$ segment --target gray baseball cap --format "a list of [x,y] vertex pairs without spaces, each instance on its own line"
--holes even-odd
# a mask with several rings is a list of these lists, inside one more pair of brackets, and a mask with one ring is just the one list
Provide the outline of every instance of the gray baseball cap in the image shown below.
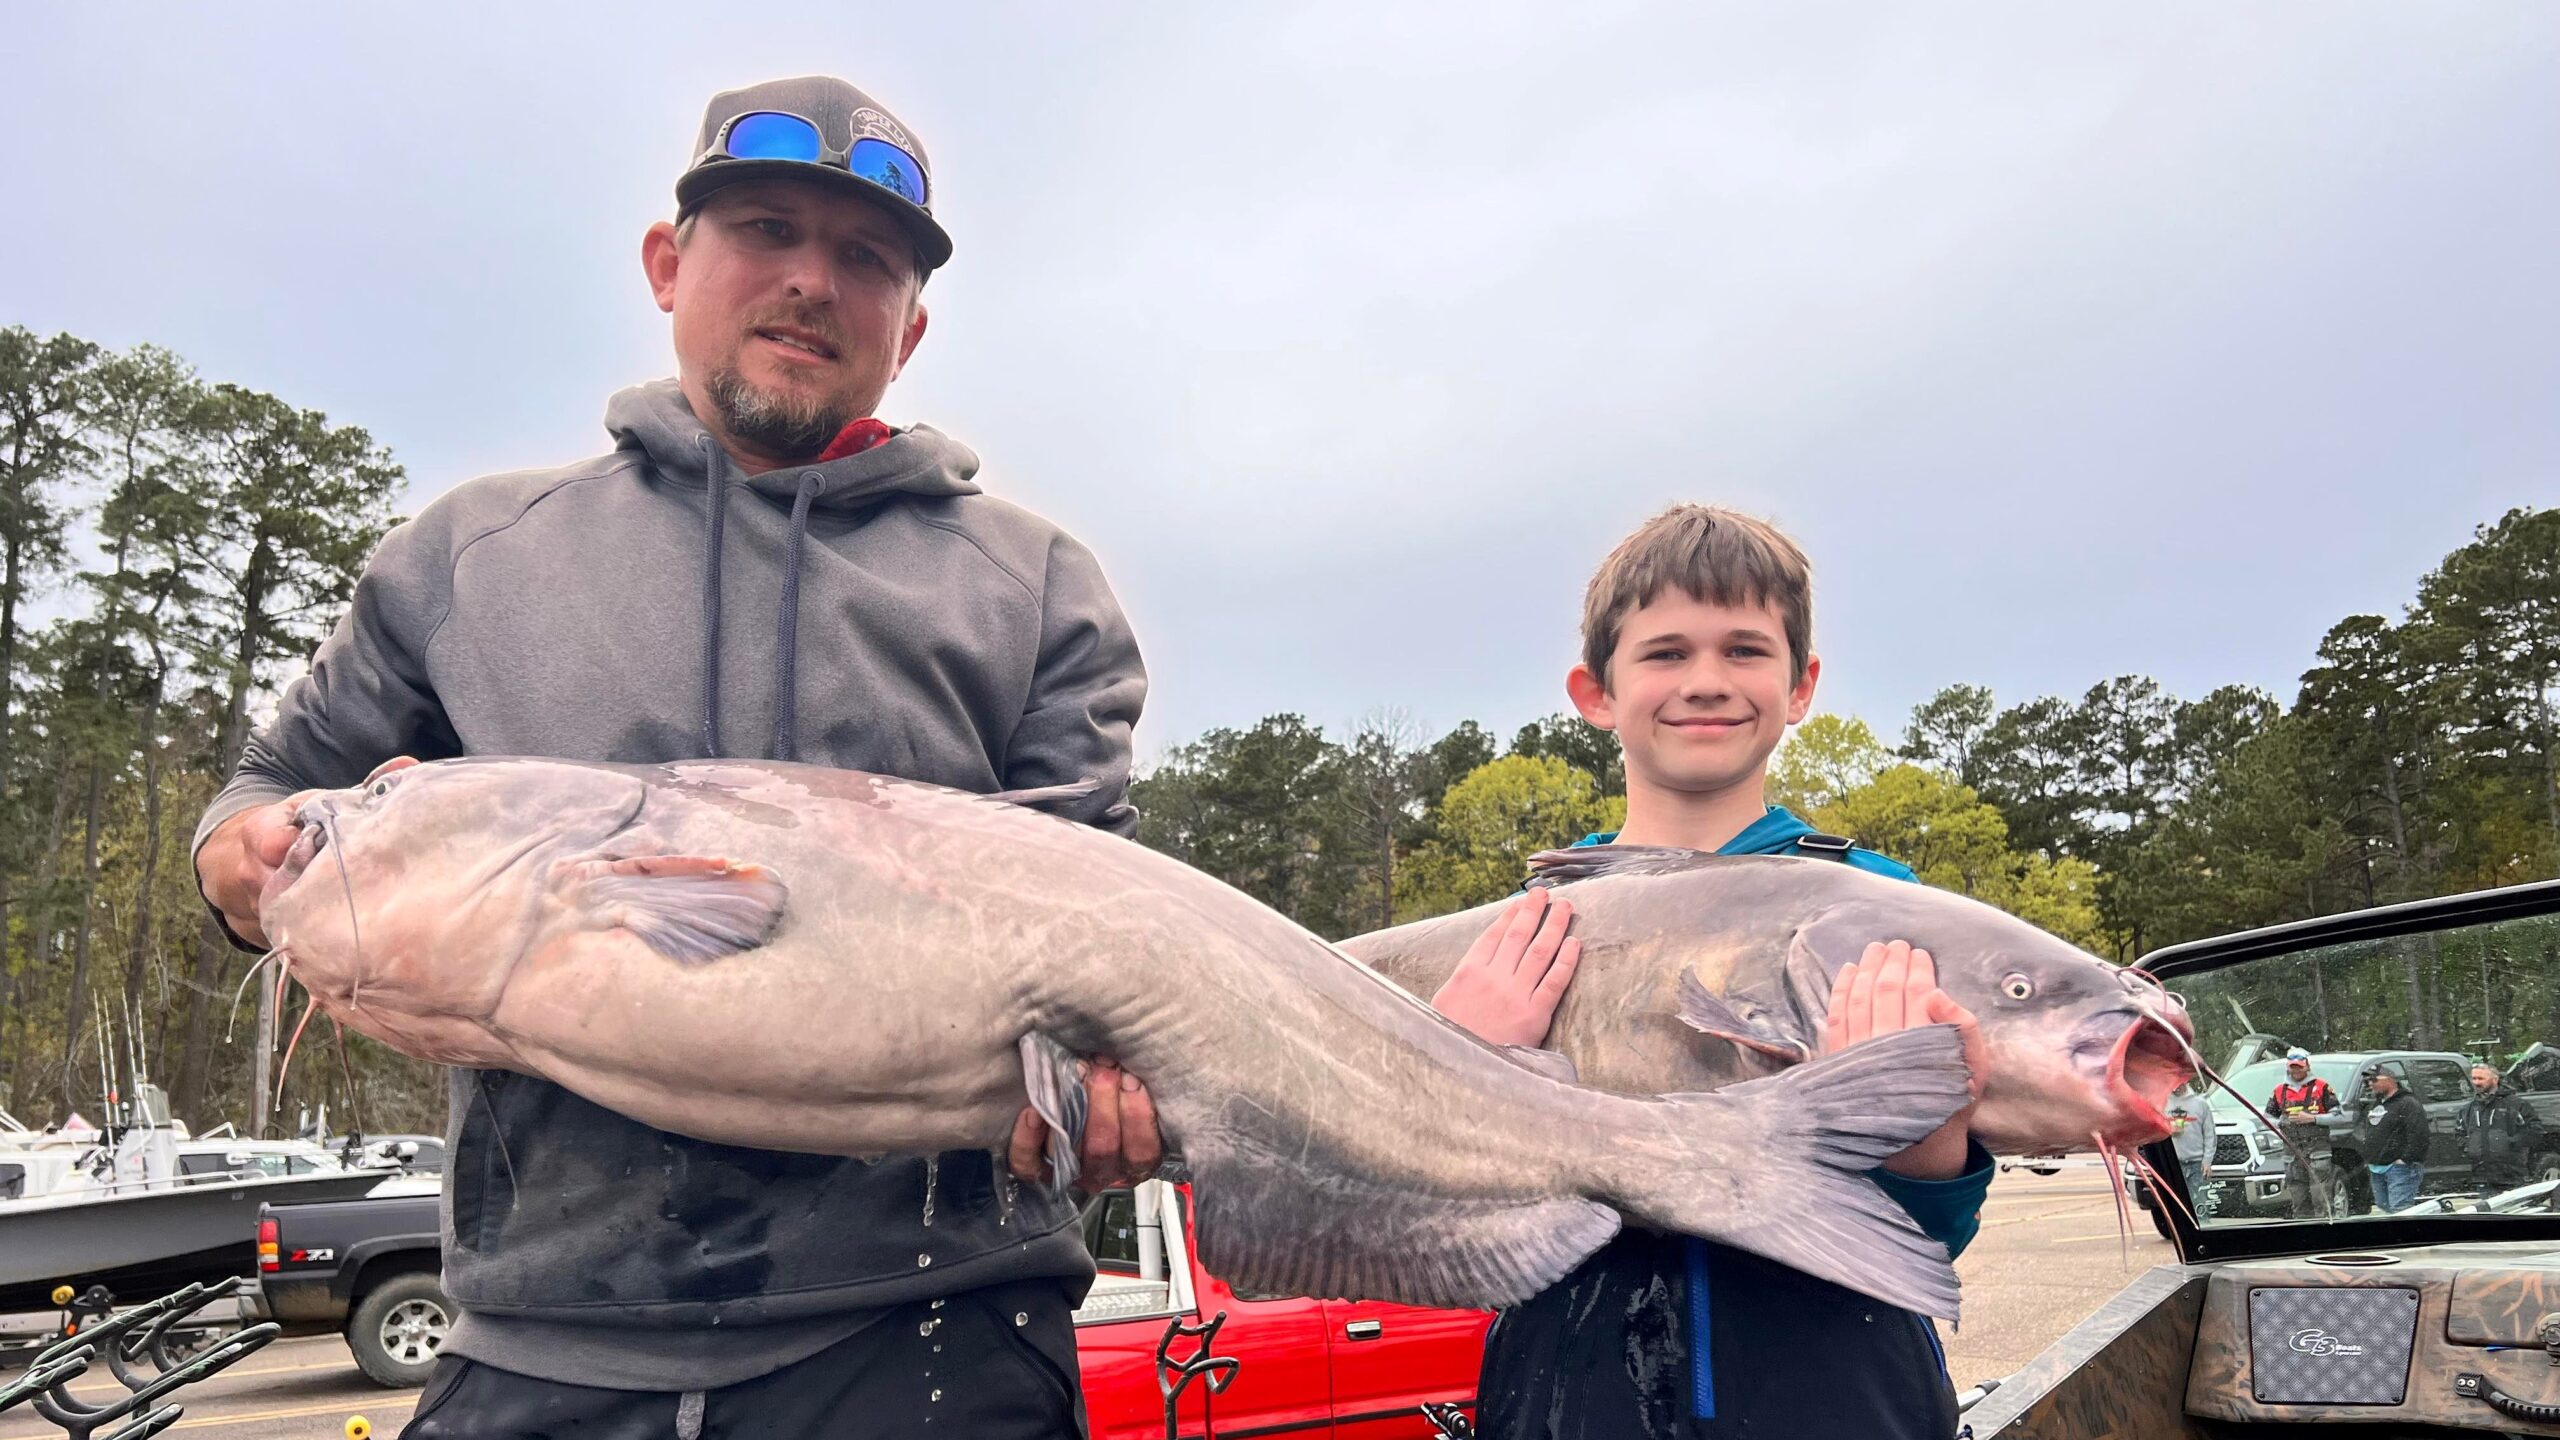
[[948,262],[953,241],[932,216],[929,164],[924,149],[907,127],[865,93],[841,80],[822,75],[762,82],[715,95],[706,109],[691,162],[675,184],[679,219],[697,210],[708,196],[731,183],[762,178],[814,179],[838,185],[889,212],[909,232],[921,262],[929,271]]

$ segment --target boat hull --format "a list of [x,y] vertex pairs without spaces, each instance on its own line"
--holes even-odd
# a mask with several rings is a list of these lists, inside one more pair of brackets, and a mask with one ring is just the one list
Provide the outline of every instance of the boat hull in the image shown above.
[[255,1234],[260,1204],[288,1205],[360,1196],[391,1176],[384,1171],[352,1171],[211,1183],[101,1197],[59,1197],[0,1204],[0,1314],[53,1308],[52,1291],[63,1284],[81,1292],[93,1284],[105,1285],[121,1304],[140,1303],[195,1282],[255,1274]]

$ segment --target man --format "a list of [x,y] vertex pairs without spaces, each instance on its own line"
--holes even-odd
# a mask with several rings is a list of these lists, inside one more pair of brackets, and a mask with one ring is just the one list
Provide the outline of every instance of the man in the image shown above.
[[[383,541],[341,622],[203,819],[196,855],[202,889],[240,942],[261,944],[255,897],[292,839],[291,794],[357,783],[414,755],[519,754],[627,762],[770,756],[880,772],[981,792],[1098,780],[1075,817],[1126,834],[1131,740],[1146,684],[1134,638],[1092,555],[1052,524],[981,491],[975,454],[927,425],[891,429],[873,411],[927,330],[922,284],[949,256],[923,147],[887,110],[842,80],[804,77],[715,96],[676,190],[677,219],[649,227],[640,258],[655,303],[672,316],[678,377],[623,390],[606,409],[613,452],[555,470],[489,477],[458,486]],[[1071,1314],[1093,1274],[1069,1200],[998,1177],[983,1152],[867,1161],[721,1147],[655,1131],[524,1075],[454,1073],[443,1278],[463,1312],[405,1434],[417,1437],[949,1434],[1048,1437],[1082,1430]],[[1097,1064],[1083,1158],[1097,1189],[1152,1171],[1162,1152],[1143,1089]],[[775,1036],[776,1045],[858,1044],[859,1036]]]
[[[2214,1125],[2201,1078],[2181,1086],[2166,1111],[2171,1129],[2173,1150],[2184,1176],[2186,1189],[2197,1217],[2205,1215],[2208,1160],[2214,1141]],[[2172,1203],[2166,1200],[2155,1201],[2162,1204]]]
[[2286,1079],[2276,1087],[2265,1108],[2268,1115],[2284,1124],[2289,1145],[2285,1189],[2288,1215],[2297,1218],[2324,1216],[2328,1209],[2328,1186],[2337,1182],[2317,1174],[2305,1158],[2323,1135],[2317,1120],[2337,1108],[2336,1096],[2327,1082],[2311,1073],[2309,1052],[2297,1046],[2286,1053]]
[[2518,1096],[2503,1085],[2498,1071],[2485,1064],[2473,1066],[2470,1075],[2474,1096],[2458,1117],[2458,1126],[2474,1176],[2484,1193],[2496,1193],[2525,1184],[2530,1155],[2540,1125]]
[[2397,1212],[2415,1201],[2423,1181],[2428,1144],[2428,1118],[2418,1099],[2404,1089],[2397,1074],[2385,1068],[2374,1073],[2370,1081],[2371,1098],[2357,1121],[2356,1134],[2358,1148],[2371,1180],[2375,1207],[2384,1213]]

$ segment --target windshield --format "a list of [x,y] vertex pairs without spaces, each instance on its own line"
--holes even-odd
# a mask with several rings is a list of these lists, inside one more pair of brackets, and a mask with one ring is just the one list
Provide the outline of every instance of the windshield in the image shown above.
[[[2347,1220],[2394,1213],[2481,1214],[2480,1201],[2497,1196],[2496,1210],[2551,1206],[2552,1189],[2528,1189],[2560,1171],[2560,914],[2486,921],[2431,933],[2345,942],[2259,959],[2167,982],[2186,1002],[2200,1052],[2213,1056],[2270,1039],[2311,1052],[2311,1072],[2328,1083],[2338,1108],[2326,1117],[2300,1113],[2278,1123],[2259,1112],[2285,1077],[2281,1055],[2255,1060],[2226,1077],[2250,1107],[2221,1092],[2211,1095],[2220,1141],[2182,1157],[2200,1221],[2209,1228],[2321,1218]],[[2475,1116],[2470,1072],[2477,1063],[2515,1073],[2497,1112],[2485,1122]],[[2397,1075],[2402,1100],[2385,1106],[2358,1088],[2358,1073],[2377,1068]],[[2260,1141],[2244,1145],[2237,1128],[2255,1131]]]

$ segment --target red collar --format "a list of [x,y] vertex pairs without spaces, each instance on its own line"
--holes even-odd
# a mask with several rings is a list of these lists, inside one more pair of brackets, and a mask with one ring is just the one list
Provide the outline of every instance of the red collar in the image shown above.
[[885,422],[875,417],[864,417],[845,426],[817,458],[816,463],[824,463],[862,453],[890,439],[897,432]]

